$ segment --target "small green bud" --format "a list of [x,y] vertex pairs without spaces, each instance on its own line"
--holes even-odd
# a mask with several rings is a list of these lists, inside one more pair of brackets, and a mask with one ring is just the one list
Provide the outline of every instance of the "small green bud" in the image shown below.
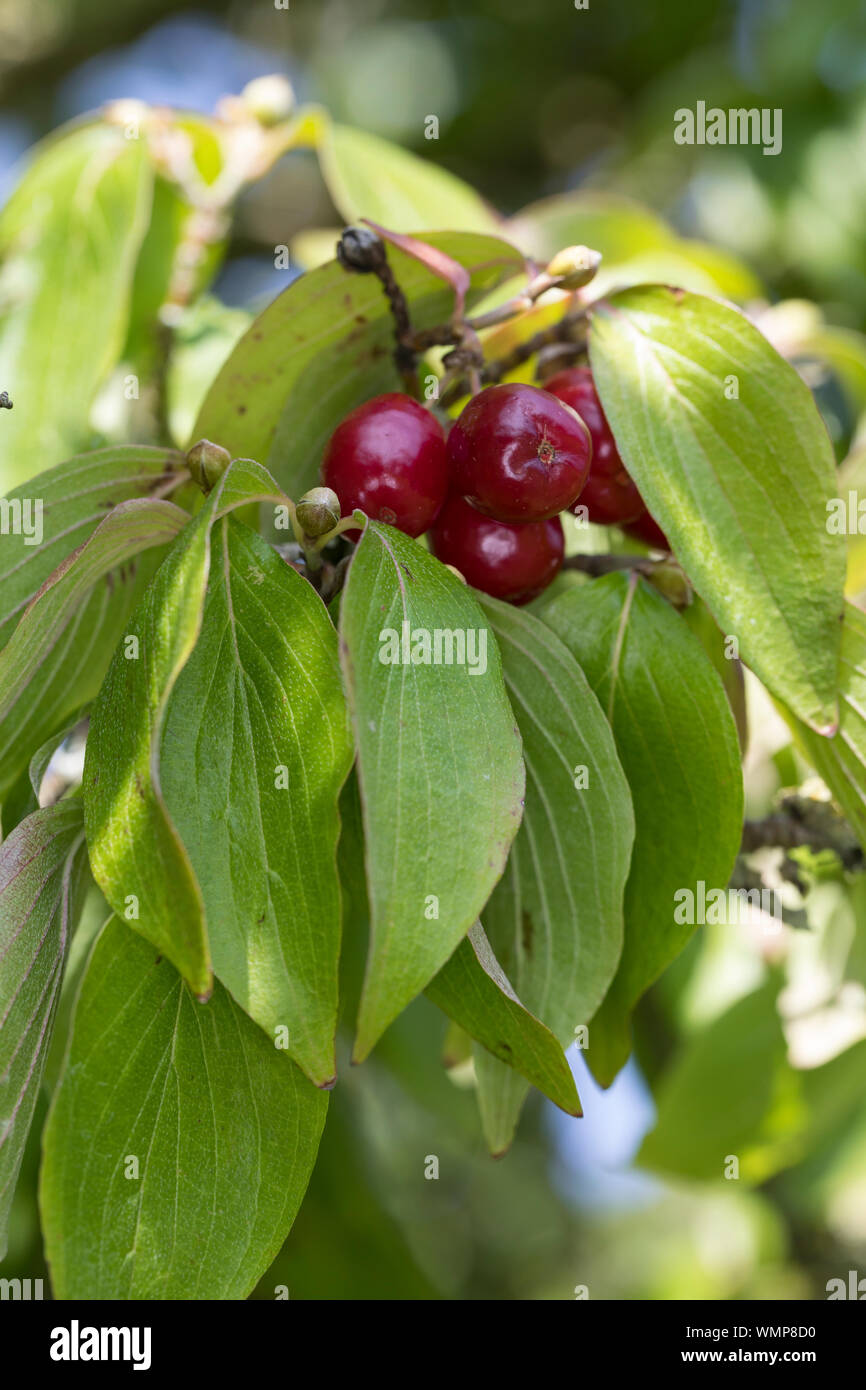
[[286,78],[278,74],[274,74],[253,79],[243,89],[241,98],[248,111],[262,126],[270,127],[288,119],[295,107],[295,96],[291,85]]
[[335,492],[328,487],[320,486],[309,490],[299,501],[296,508],[297,519],[304,533],[311,537],[320,537],[335,527],[341,518],[341,509],[339,500]]
[[652,586],[676,608],[681,609],[690,606],[693,596],[690,583],[681,568],[675,563],[663,563],[654,566],[647,576]]
[[557,253],[549,263],[546,269],[546,274],[557,281],[560,288],[571,290],[579,289],[589,283],[595,277],[602,259],[601,253],[581,245],[565,248]]
[[209,493],[226,471],[231,461],[231,456],[226,449],[206,439],[201,439],[187,453],[186,460],[191,476],[205,494]]

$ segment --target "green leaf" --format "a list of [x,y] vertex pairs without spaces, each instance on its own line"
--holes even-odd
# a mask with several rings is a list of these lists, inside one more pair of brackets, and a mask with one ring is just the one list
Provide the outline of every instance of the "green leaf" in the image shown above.
[[149,216],[152,188],[152,173],[145,140],[125,140],[123,130],[103,124],[78,125],[44,142],[0,216],[0,380],[15,404],[0,430],[0,487],[12,487],[46,466],[71,456],[88,441],[90,409],[98,388],[118,359],[124,343],[135,262]]
[[[62,561],[86,541],[111,509],[132,498],[169,490],[175,477],[179,483],[185,476],[183,455],[174,450],[120,445],[79,455],[41,474],[30,483],[9,492],[6,510],[17,528],[4,535],[0,553],[0,649],[8,641],[21,614]],[[41,502],[41,543],[33,544],[38,535],[36,503]]]
[[730,1172],[730,1158],[738,1158],[738,1177],[750,1183],[761,1183],[784,1168],[801,1163],[831,1138],[836,1138],[862,1110],[866,1042],[860,1041],[818,1066],[795,1068],[789,1062],[783,1029],[774,1003],[781,981],[770,979],[763,987],[741,999],[687,1040],[663,1075],[658,1088],[656,1125],[645,1139],[637,1161],[664,1173],[692,1179],[724,1181]]
[[19,704],[0,730],[0,774],[4,787],[26,768],[33,753],[61,728],[98,693],[116,645],[126,631],[128,619],[137,604],[161,558],[161,550],[151,550],[141,554],[123,568],[101,579],[71,617],[29,684],[26,701]]
[[[183,455],[173,450],[122,446],[80,455],[46,472],[9,494],[7,512],[15,526],[0,544],[0,649],[9,641],[23,613],[43,585],[72,552],[85,543],[112,508],[131,498],[169,491],[186,478]],[[49,738],[98,693],[112,653],[125,628],[126,621],[160,559],[151,552],[107,575],[86,598],[45,660],[36,682],[31,687],[27,720],[10,735],[0,730],[0,766],[4,783],[23,774],[31,753]],[[37,503],[41,502],[41,544],[32,544],[39,534]]]
[[573,1115],[582,1114],[574,1080],[564,1053],[553,1034],[522,1005],[503,972],[480,925],[476,924],[426,989],[427,996],[503,1064],[516,1070],[564,1110]]
[[[389,526],[369,523],[356,549],[341,604],[341,657],[355,728],[366,840],[367,873],[371,907],[371,941],[355,1046],[355,1060],[363,1060],[386,1028],[447,961],[480,912],[501,872],[520,819],[524,782],[519,737],[503,685],[499,653],[485,618],[469,590],[418,544]],[[436,631],[443,635],[439,664],[405,664],[402,640],[417,630],[426,635],[432,658]],[[459,647],[447,645],[453,633],[466,644],[461,664]],[[390,650],[386,634],[392,633],[401,650]]]
[[210,536],[215,520],[233,508],[267,497],[278,500],[273,480],[253,462],[240,459],[232,463],[203,508],[174,543],[128,625],[123,646],[116,651],[93,709],[86,753],[83,787],[87,836],[94,876],[115,912],[166,953],[198,995],[207,995],[213,984],[202,894],[188,856],[167,810],[160,786],[158,753],[166,708],[173,686],[198,640],[210,568]]
[[590,351],[593,373],[622,457],[692,582],[725,634],[737,636],[741,656],[778,698],[819,733],[830,734],[837,723],[836,685],[845,566],[844,538],[827,533],[826,500],[835,493],[835,465],[829,438],[807,386],[743,315],[715,300],[662,287],[639,287],[593,306]]
[[268,1266],[289,1232],[313,1169],[328,1102],[248,1018],[219,984],[207,1006],[197,1004],[168,960],[156,958],[153,947],[112,918],[96,942],[78,997],[65,1069],[46,1125],[40,1199],[54,1296],[61,1299],[135,1300],[244,1299]]
[[695,926],[674,921],[677,891],[726,888],[742,838],[743,788],[736,728],[720,679],[696,638],[672,607],[644,581],[613,574],[562,593],[544,607],[543,616],[581,664],[609,720],[634,804],[635,840],[625,897],[625,935],[622,959],[612,986],[590,1028],[588,1062],[596,1078],[609,1085],[630,1052],[629,1017],[635,1003],[685,945]]
[[382,138],[357,129],[330,124],[320,141],[319,152],[323,174],[335,206],[348,223],[366,217],[400,233],[449,228],[457,231],[494,232],[501,226],[501,219],[471,186],[432,161],[423,159]]
[[[190,438],[214,439],[236,456],[257,457],[295,498],[315,484],[325,444],[339,421],[357,404],[381,392],[404,389],[393,361],[394,340],[393,323],[380,283],[374,275],[348,274],[335,260],[295,281],[262,312],[234,349],[210,389]],[[524,271],[524,260],[507,242],[475,234],[439,233],[425,239],[471,270],[470,304],[501,282]],[[388,259],[410,305],[413,324],[419,329],[448,321],[453,311],[454,293],[416,259],[389,247]]]
[[339,792],[355,756],[340,677],[336,632],[314,588],[236,517],[225,517],[212,532],[211,576],[199,640],[171,695],[159,754],[163,797],[202,887],[215,973],[249,1015],[271,1035],[281,1026],[289,1029],[288,1051],[318,1086],[334,1082],[341,910],[336,864]]
[[[623,898],[634,834],[631,798],[610,729],[598,701],[575,658],[549,628],[530,613],[485,597],[480,601],[498,639],[506,685],[522,738],[527,777],[525,815],[504,875],[483,912],[483,922],[494,951],[525,1007],[544,1022],[564,1048],[575,1040],[575,1026],[590,1022],[615,974],[623,941]],[[528,1088],[518,1078],[476,1048],[476,1068],[483,1125],[491,1150],[501,1154],[511,1141]]]
[[[129,564],[141,551],[164,545],[173,539],[189,520],[188,514],[170,502],[140,498],[121,503],[106,516],[82,547],[66,558],[47,580],[23,614],[7,645],[0,653],[0,797],[5,795],[19,773],[22,755],[38,741],[34,729],[45,735],[56,723],[56,696],[53,687],[58,675],[56,664],[58,644],[68,642],[69,628],[77,629],[80,610],[98,584],[117,568]],[[115,638],[116,628],[112,623],[100,633],[100,638]],[[88,660],[101,672],[106,661],[96,662],[91,649]],[[106,584],[106,602],[113,602],[113,584]],[[40,709],[40,697],[52,701],[47,712]],[[88,694],[93,694],[93,666]],[[67,712],[70,696],[66,691]]]
[[785,1062],[785,1042],[775,1004],[778,982],[772,982],[734,1004],[687,1043],[661,1081],[657,1097],[658,1112],[655,1127],[645,1139],[638,1156],[639,1164],[684,1177],[723,1181],[731,1156],[738,1158],[738,1175],[749,1181],[762,1181],[780,1165],[781,1149],[792,1121],[798,1119]]
[[81,804],[76,798],[36,812],[22,821],[0,847],[0,1259],[6,1254],[7,1221],[53,1029],[70,934],[80,908],[87,867]]
[[832,739],[822,738],[781,707],[803,753],[829,788],[862,844],[866,845],[866,616],[851,603],[845,602],[839,686],[840,720],[838,732]]
[[745,755],[748,743],[748,722],[744,675],[741,661],[727,656],[724,636],[704,603],[697,595],[693,595],[692,600],[682,612],[683,619],[700,642],[721,680],[736,724],[741,753]]

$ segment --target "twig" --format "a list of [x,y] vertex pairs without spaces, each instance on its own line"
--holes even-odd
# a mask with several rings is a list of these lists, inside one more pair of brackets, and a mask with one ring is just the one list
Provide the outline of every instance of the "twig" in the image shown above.
[[421,396],[417,370],[418,354],[412,329],[407,300],[395,277],[388,260],[385,244],[377,234],[365,227],[349,227],[344,230],[337,245],[337,258],[345,270],[358,273],[374,273],[379,280],[386,296],[393,319],[396,343],[394,360],[407,392],[417,399]]
[[741,853],[749,853],[762,848],[780,848],[786,851],[806,847],[816,851],[829,850],[836,854],[847,871],[858,872],[866,870],[866,856],[849,824],[834,807],[832,803],[798,795],[790,795],[783,799],[778,809],[761,820],[746,820],[743,829]]
[[576,570],[596,578],[615,572],[626,570],[636,570],[640,573],[651,574],[662,565],[670,564],[668,560],[654,560],[645,555],[637,554],[619,554],[600,553],[596,554],[576,554],[565,558],[562,568]]
[[[494,359],[485,364],[480,374],[483,386],[494,383],[525,362],[543,348],[554,343],[570,343],[576,348],[586,348],[585,324],[587,316],[586,308],[582,307],[568,312],[556,323],[536,333],[524,342],[517,345],[507,354],[498,359]],[[444,408],[467,393],[468,383],[465,376],[448,385],[445,391],[440,390],[440,403]]]

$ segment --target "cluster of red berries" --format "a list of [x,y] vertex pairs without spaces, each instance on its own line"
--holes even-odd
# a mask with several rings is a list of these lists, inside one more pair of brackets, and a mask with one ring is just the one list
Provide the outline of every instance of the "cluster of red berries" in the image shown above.
[[470,400],[447,434],[433,414],[406,395],[392,392],[372,399],[351,412],[336,429],[328,445],[323,464],[323,482],[339,496],[344,515],[356,508],[415,537],[429,531],[432,552],[442,561],[455,567],[474,588],[520,605],[540,594],[558,573],[564,556],[564,536],[559,514],[581,503],[592,522],[620,525],[653,546],[669,548],[624,467],[595,390],[589,367],[561,371],[542,388],[518,383],[487,387]]

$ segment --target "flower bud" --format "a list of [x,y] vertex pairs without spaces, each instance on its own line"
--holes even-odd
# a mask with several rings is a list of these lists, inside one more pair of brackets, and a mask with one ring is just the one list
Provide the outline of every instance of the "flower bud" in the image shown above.
[[247,110],[262,126],[270,127],[288,119],[295,107],[295,96],[291,85],[285,77],[279,74],[273,74],[252,79],[243,89],[241,98]]
[[226,449],[206,439],[201,439],[187,453],[186,460],[191,476],[205,494],[210,492],[225,472],[231,461],[231,456]]
[[560,288],[571,290],[579,289],[589,283],[595,277],[602,259],[601,253],[581,245],[564,248],[556,254],[546,268],[546,274],[557,281]]
[[328,487],[320,486],[309,490],[299,501],[296,508],[297,519],[304,533],[311,537],[320,537],[335,527],[341,518],[341,509],[339,500],[335,492]]

